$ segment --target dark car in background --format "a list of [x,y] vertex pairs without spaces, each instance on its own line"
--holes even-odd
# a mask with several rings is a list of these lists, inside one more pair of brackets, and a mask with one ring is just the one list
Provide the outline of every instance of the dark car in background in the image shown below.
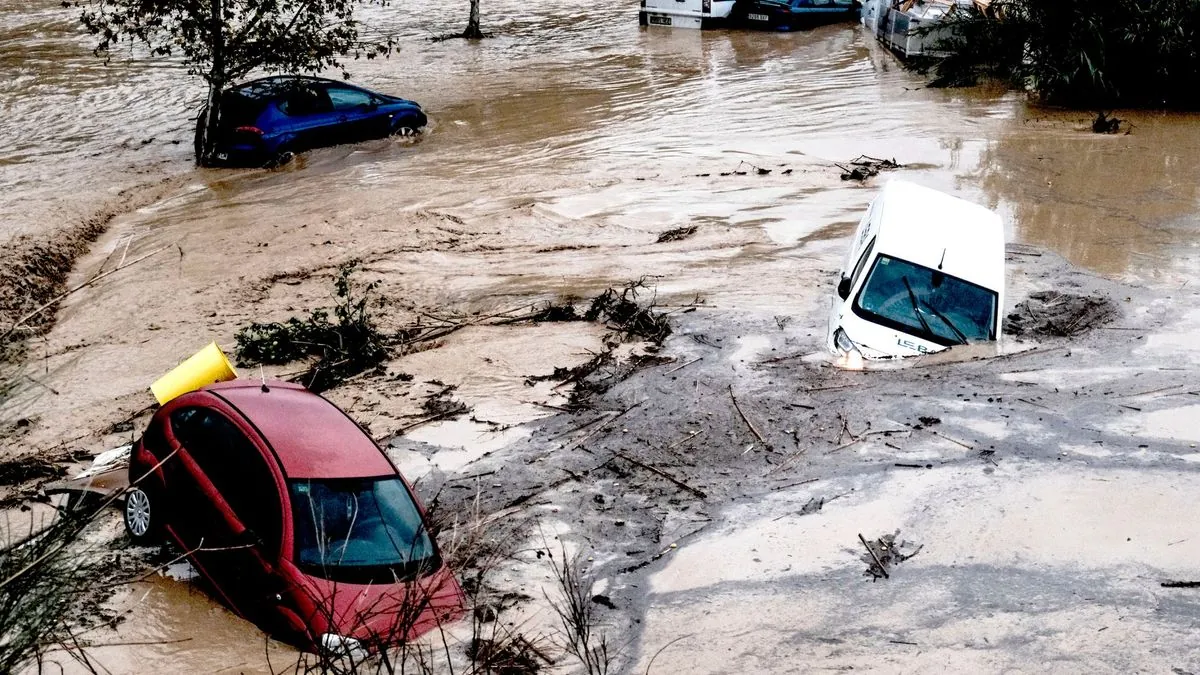
[[[427,125],[427,117],[418,104],[412,101],[375,92],[343,82],[314,77],[276,76],[243,83],[224,92],[221,101],[221,114],[214,151],[209,163],[249,166],[277,163],[295,153],[313,148],[387,137],[414,135]],[[206,115],[202,112],[197,123],[196,150],[198,159],[201,152],[201,134]]]
[[144,435],[132,447],[124,512],[126,528],[135,541],[171,540],[183,550],[219,600],[272,635],[310,649],[356,654],[407,641],[461,615],[464,600],[460,587],[441,556],[422,509],[407,482],[375,442],[337,406],[295,384],[238,380],[207,386],[169,401],[154,415]]
[[738,0],[731,17],[732,23],[750,28],[785,31],[812,28],[820,25],[858,18],[862,3],[858,0]]

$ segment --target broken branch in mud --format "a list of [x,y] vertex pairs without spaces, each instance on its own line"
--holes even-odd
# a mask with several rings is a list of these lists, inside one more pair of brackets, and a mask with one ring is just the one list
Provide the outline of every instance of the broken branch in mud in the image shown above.
[[922,550],[923,545],[918,546],[910,553],[905,553],[901,550],[908,542],[897,543],[896,539],[901,531],[897,530],[893,533],[884,535],[871,541],[866,540],[860,532],[858,536],[860,541],[868,551],[869,557],[862,557],[863,561],[868,563],[868,567],[863,576],[870,576],[877,580],[879,578],[890,578],[888,567],[910,559]]
[[[644,403],[648,399],[644,399],[635,403],[604,421],[600,426],[590,432],[582,438],[563,448],[564,451],[574,450],[606,428],[613,422]],[[584,425],[584,428],[589,425]]]
[[664,478],[701,499],[707,499],[707,494],[703,491],[688,484],[666,472],[655,467],[628,456],[622,452],[618,451],[614,455]]
[[650,675],[651,669],[657,658],[669,647],[685,639],[694,635],[695,634],[685,634],[675,638],[666,643],[653,654],[647,665],[644,675]]
[[687,362],[669,370],[664,373],[666,374],[671,374],[686,367],[701,361],[704,358],[701,356]]
[[707,523],[690,532],[678,538],[666,547],[654,554],[649,558],[633,565],[622,568],[617,571],[622,574],[637,571],[655,562],[671,552],[678,549],[679,543],[686,539],[694,536],[708,527],[709,523]]
[[1200,581],[1165,581],[1160,583],[1160,586],[1166,588],[1200,588]]
[[683,444],[688,442],[692,440],[696,437],[704,433],[704,430],[698,430],[693,432],[684,438],[680,440],[675,442],[666,448],[669,450],[673,450]]
[[758,440],[768,451],[772,451],[773,447],[766,440],[747,416],[742,409],[735,396],[732,383],[729,386],[730,396],[735,408],[745,423],[753,434]]
[[567,430],[549,438],[550,441],[554,441],[582,430],[608,419],[608,414],[615,414],[619,411],[605,411],[601,416]]
[[454,410],[449,410],[420,419],[406,425],[394,431],[383,435],[380,439],[376,439],[377,442],[384,438],[400,435],[410,430],[457,414],[461,414],[462,411]]
[[824,386],[798,390],[802,393],[811,393],[815,392],[837,390],[856,387],[861,385],[858,383],[847,383],[849,384]]
[[874,563],[880,574],[886,579],[891,578],[883,563],[872,547],[868,544],[863,535],[859,532],[858,537],[860,541],[866,549]]

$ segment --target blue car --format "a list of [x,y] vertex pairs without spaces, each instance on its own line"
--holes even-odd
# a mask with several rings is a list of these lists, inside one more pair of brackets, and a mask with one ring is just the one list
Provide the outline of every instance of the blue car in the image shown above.
[[854,19],[858,17],[861,5],[860,0],[739,0],[731,18],[736,23],[752,28],[787,31],[814,27],[819,25]]
[[[317,147],[349,143],[395,135],[413,136],[427,124],[427,117],[416,102],[374,92],[342,82],[317,77],[277,76],[246,82],[222,93],[221,112],[213,153],[205,163],[250,166],[279,163],[298,152]],[[196,137],[196,155],[200,160],[202,130],[205,117],[203,112],[198,121]]]

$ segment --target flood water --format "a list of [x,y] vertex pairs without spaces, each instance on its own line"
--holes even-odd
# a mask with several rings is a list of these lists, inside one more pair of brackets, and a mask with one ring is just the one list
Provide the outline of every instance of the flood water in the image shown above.
[[[400,41],[389,60],[347,62],[355,82],[420,101],[432,115],[433,129],[415,148],[389,143],[315,151],[290,170],[273,174],[200,171],[195,178],[208,187],[182,205],[183,211],[252,203],[253,218],[267,218],[317,194],[326,212],[420,201],[451,203],[549,198],[554,210],[566,216],[593,215],[623,227],[710,218],[758,224],[777,243],[790,243],[826,228],[853,222],[868,193],[838,182],[830,164],[864,153],[924,167],[905,175],[986,203],[1010,216],[1015,239],[1050,247],[1101,273],[1153,277],[1178,271],[1198,227],[1194,212],[1200,173],[1200,122],[1195,116],[1118,112],[1134,124],[1130,135],[1100,136],[1086,133],[1088,114],[1028,108],[1019,94],[983,90],[931,91],[851,24],[800,34],[647,30],[636,27],[636,2],[622,2],[582,9],[564,0],[530,4],[503,0],[486,3],[484,22],[497,36],[478,44],[424,39],[460,28],[462,9],[424,0],[393,8],[364,7],[363,20]],[[178,63],[141,57],[136,49],[117,53],[108,64],[90,54],[91,39],[77,26],[76,11],[53,2],[4,0],[0,21],[0,190],[2,234],[43,230],[141,178],[188,171],[192,122],[203,89]],[[792,180],[720,179],[743,160],[766,167],[789,164]]]
[[[659,291],[680,298],[701,294],[710,306],[784,312],[798,308],[796,270],[825,279],[840,261],[842,238],[857,221],[875,186],[842,181],[834,164],[866,154],[910,165],[898,175],[984,203],[1004,213],[1013,240],[1046,247],[1097,273],[1167,287],[1195,279],[1200,229],[1200,116],[1117,111],[1134,123],[1130,135],[1090,134],[1090,114],[1029,107],[1021,94],[990,89],[930,90],[852,24],[793,34],[639,29],[634,1],[585,6],[565,0],[484,0],[484,27],[496,36],[476,44],[425,38],[462,29],[467,7],[421,0],[362,9],[362,19],[398,37],[399,50],[387,60],[348,62],[353,82],[419,101],[431,115],[431,128],[418,142],[384,141],[312,151],[279,171],[194,170],[191,163],[191,128],[202,90],[180,64],[125,51],[107,64],[93,56],[73,10],[45,0],[0,0],[0,237],[39,236],[85,215],[120,190],[178,175],[180,185],[168,199],[119,218],[86,267],[96,270],[107,254],[132,241],[131,253],[180,244],[180,259],[153,263],[64,309],[55,345],[98,344],[95,351],[55,365],[58,380],[90,385],[52,398],[32,388],[6,415],[64,412],[140,392],[151,378],[195,350],[197,318],[223,303],[236,307],[208,326],[228,339],[229,327],[257,315],[255,301],[281,310],[304,302],[230,294],[234,279],[307,268],[400,241],[370,264],[421,304],[588,292],[622,280],[660,274]],[[144,610],[128,631],[130,641],[166,641],[123,664],[131,650],[106,652],[113,672],[175,668],[185,652],[190,673],[262,669],[263,638],[178,582],[157,581],[134,590]],[[472,222],[475,247],[429,246],[418,234],[447,226],[422,219],[447,212]],[[688,223],[702,227],[695,243],[646,251],[655,234]],[[174,647],[200,625],[219,649]],[[319,300],[319,292],[302,286],[295,297]]]

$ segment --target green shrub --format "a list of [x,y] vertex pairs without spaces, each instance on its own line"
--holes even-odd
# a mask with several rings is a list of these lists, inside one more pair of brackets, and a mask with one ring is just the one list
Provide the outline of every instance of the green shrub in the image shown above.
[[336,302],[331,322],[329,309],[317,309],[304,319],[293,317],[284,322],[254,323],[236,332],[236,355],[240,365],[283,364],[311,357],[316,359],[299,380],[314,392],[325,391],[351,376],[378,366],[390,356],[385,337],[375,326],[368,311],[371,292],[377,288],[378,282],[371,282],[361,287],[354,284],[351,278],[357,267],[356,262],[340,266],[334,284]]
[[998,79],[1029,90],[1047,103],[1095,109],[1116,106],[1200,109],[1200,0],[994,0],[988,17],[975,13],[961,13],[953,20],[955,35],[937,46],[951,55],[934,65],[934,85],[954,86],[974,83],[980,79]]

